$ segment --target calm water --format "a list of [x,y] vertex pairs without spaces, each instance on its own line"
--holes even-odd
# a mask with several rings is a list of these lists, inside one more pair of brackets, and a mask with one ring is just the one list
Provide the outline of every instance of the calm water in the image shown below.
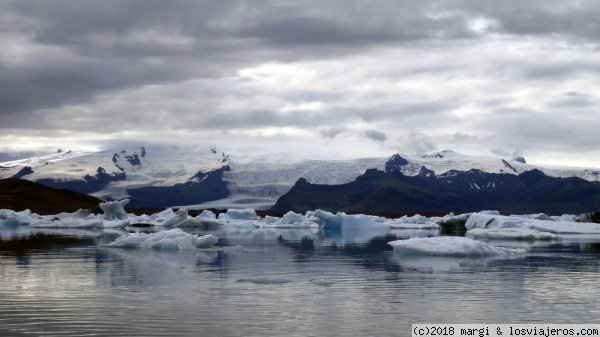
[[0,232],[0,336],[40,335],[159,336],[409,336],[411,323],[600,323],[599,294],[600,240],[575,238],[555,243],[513,243],[509,245],[528,247],[528,253],[517,258],[504,259],[398,258],[385,243],[397,237],[438,235],[436,231],[391,231],[386,237],[379,233],[321,233],[297,230],[213,231],[219,238],[220,251],[150,251],[97,247],[98,244],[110,242],[121,234],[117,231],[46,231],[34,234]]

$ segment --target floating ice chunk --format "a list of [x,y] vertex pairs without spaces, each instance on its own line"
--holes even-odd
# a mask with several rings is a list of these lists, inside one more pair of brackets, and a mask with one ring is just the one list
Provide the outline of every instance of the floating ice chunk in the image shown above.
[[322,220],[324,224],[321,228],[328,230],[339,230],[358,229],[365,230],[363,229],[389,230],[389,225],[385,223],[376,222],[373,217],[364,214],[348,215],[342,211],[335,214],[321,210],[316,210],[312,215]]
[[126,219],[124,220],[120,220],[104,221],[103,223],[103,227],[106,228],[122,228],[127,226],[130,225],[131,221],[130,219]]
[[284,215],[281,219],[276,217],[267,216],[263,222],[256,224],[260,227],[271,228],[320,228],[319,224],[316,223],[306,218],[304,215],[295,213],[291,211]]
[[277,217],[267,215],[264,219],[264,223],[268,225],[271,224],[281,223],[281,219]]
[[284,277],[274,276],[276,277],[268,276],[260,276],[262,277],[242,278],[237,280],[236,282],[240,283],[244,283],[245,282],[263,285],[278,285],[290,283],[294,281],[293,279]]
[[309,221],[305,221],[298,223],[294,223],[288,224],[279,222],[268,224],[264,224],[263,227],[268,228],[279,228],[283,229],[298,228],[313,228],[318,229],[320,226],[316,223]]
[[216,220],[217,218],[215,213],[209,210],[203,210],[202,213],[197,216],[197,218],[207,219],[212,220]]
[[59,219],[59,220],[68,219],[85,219],[89,218],[92,214],[92,211],[80,209],[75,212],[71,213],[67,213],[65,212],[54,215],[53,217]]
[[467,213],[456,215],[452,212],[439,219],[438,218],[437,222],[440,226],[443,229],[455,231],[458,230],[465,230],[465,225],[472,213]]
[[558,234],[600,234],[600,224],[592,223],[565,222],[538,220],[526,218],[510,217],[498,215],[491,215],[476,213],[469,218],[466,224],[468,230],[476,228],[525,228]]
[[528,219],[543,220],[549,221],[552,220],[549,216],[543,213],[538,213],[536,214],[515,215],[511,215],[511,217],[526,218]]
[[466,222],[465,226],[468,231],[475,228],[520,228],[525,226],[525,223],[530,219],[524,218],[510,217],[492,214],[478,213],[473,213]]
[[209,248],[218,242],[218,238],[212,234],[199,237],[198,235],[185,233],[180,228],[176,228],[170,230],[147,234],[148,233],[132,233],[119,237],[114,242],[104,245],[108,247],[132,248],[155,249],[186,249]]
[[158,213],[156,213],[150,216],[151,219],[159,220],[162,219],[161,221],[165,221],[163,220],[171,217],[175,215],[175,212],[170,208],[168,208]]
[[402,256],[444,256],[467,257],[481,257],[499,255],[507,255],[519,253],[524,253],[525,249],[511,249],[491,246],[483,242],[464,237],[435,237],[431,238],[411,238],[407,240],[398,240],[387,243],[392,246],[396,252]]
[[129,203],[129,199],[125,199],[118,201],[106,202],[100,203],[99,207],[103,210],[104,214],[103,218],[106,220],[123,220],[128,218],[127,214],[125,211],[124,206]]
[[300,223],[306,220],[306,218],[304,215],[295,213],[295,212],[290,211],[284,215],[281,220],[282,225],[283,224],[295,224]]
[[57,220],[39,220],[34,222],[29,225],[29,227],[38,228],[104,228],[103,221],[100,219],[94,219],[88,220],[68,218],[69,219]]
[[26,226],[33,222],[38,220],[28,209],[20,212],[16,212],[11,210],[5,209],[0,209],[0,227],[9,228],[13,228],[21,226]]
[[172,216],[162,221],[161,225],[164,226],[174,226],[188,219],[188,209],[186,208],[180,208]]
[[540,231],[544,231],[557,234],[600,234],[600,224],[596,223],[588,223],[566,222],[542,221],[532,221],[526,225],[528,228],[535,229]]
[[403,228],[408,229],[418,229],[439,228],[439,225],[435,222],[427,219],[427,217],[417,214],[411,217],[405,216],[398,219],[386,221],[383,223],[387,223],[391,228],[395,229],[399,229]]
[[569,214],[562,214],[558,220],[558,221],[563,222],[576,222],[577,218],[577,216]]
[[228,209],[226,213],[220,213],[218,219],[221,220],[256,220],[260,218],[257,215],[255,210],[250,208],[245,208],[247,209]]
[[558,239],[558,235],[547,232],[541,232],[536,230],[525,228],[495,228],[491,229],[475,228],[467,231],[466,235],[469,237],[486,239],[505,240],[551,240]]

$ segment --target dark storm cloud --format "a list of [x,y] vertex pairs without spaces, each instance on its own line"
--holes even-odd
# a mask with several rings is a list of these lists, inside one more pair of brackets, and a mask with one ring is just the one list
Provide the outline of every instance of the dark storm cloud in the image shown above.
[[319,130],[320,135],[326,138],[333,139],[339,134],[347,130],[343,127],[324,127]]
[[526,1],[510,0],[501,2],[481,1],[469,1],[470,8],[479,13],[485,14],[498,21],[499,30],[507,33],[519,35],[551,35],[555,34],[566,35],[583,40],[599,41],[600,37],[600,26],[597,19],[600,14],[600,8],[595,0],[583,1],[548,1],[538,0]]
[[378,142],[383,142],[387,140],[387,136],[385,133],[377,131],[378,130],[368,130],[364,132],[365,137],[375,141]]

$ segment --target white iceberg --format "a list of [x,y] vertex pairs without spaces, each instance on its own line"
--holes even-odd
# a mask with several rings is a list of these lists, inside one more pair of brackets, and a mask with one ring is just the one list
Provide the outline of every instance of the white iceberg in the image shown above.
[[108,247],[131,248],[153,249],[180,250],[186,249],[209,248],[218,242],[218,238],[212,234],[201,236],[194,234],[189,234],[184,232],[178,228],[154,233],[131,233],[117,238],[114,242],[104,245]]
[[124,206],[129,203],[129,199],[124,199],[119,201],[105,202],[99,204],[99,206],[104,212],[103,218],[106,220],[123,220],[128,218],[127,214],[125,211]]
[[343,212],[339,212],[335,214],[321,210],[317,210],[313,213],[308,214],[321,220],[323,224],[322,228],[325,230],[345,230],[352,229],[369,230],[373,229],[380,230],[389,230],[390,228],[388,224],[375,221],[375,217],[363,214],[349,215]]
[[259,218],[257,215],[255,210],[251,208],[247,208],[245,209],[228,209],[226,213],[220,213],[218,217],[219,220],[258,220]]
[[186,208],[180,208],[174,214],[163,221],[162,221],[161,225],[166,227],[171,226],[175,226],[184,221],[188,219],[188,209]]
[[387,243],[394,248],[394,252],[402,256],[442,256],[465,257],[480,257],[500,255],[509,255],[513,254],[524,253],[525,249],[511,249],[491,246],[486,243],[465,237],[445,237],[421,238],[411,238],[407,240],[398,240]]
[[94,216],[91,211],[87,210],[80,209],[75,212],[69,213],[64,212],[54,215],[53,218],[56,218],[60,220],[67,219],[87,219]]
[[276,217],[269,216],[265,217],[265,221],[257,223],[258,226],[268,228],[320,228],[319,224],[316,223],[307,218],[306,216],[289,211],[281,219]]
[[211,220],[216,220],[217,218],[214,212],[213,212],[209,210],[204,210],[196,217],[199,218]]
[[489,229],[494,228],[526,228],[544,232],[548,232],[558,234],[600,234],[600,224],[596,223],[586,223],[570,222],[556,221],[538,220],[529,218],[511,217],[496,215],[477,213],[473,213],[465,225],[468,230],[479,228]]
[[526,228],[494,228],[490,229],[476,228],[466,232],[466,236],[479,239],[500,240],[554,240],[559,238],[556,234],[548,232],[541,232],[537,230]]
[[437,223],[427,218],[427,217],[417,214],[411,217],[405,216],[400,218],[387,221],[383,222],[387,224],[393,229],[421,229],[438,228],[441,226]]
[[18,212],[6,209],[0,209],[0,227],[9,228],[13,228],[21,226],[26,226],[33,222],[38,220],[37,214],[32,214],[30,210],[26,210]]
[[106,228],[122,228],[130,225],[131,221],[130,219],[126,219],[122,220],[117,220],[107,221],[103,221],[103,227]]

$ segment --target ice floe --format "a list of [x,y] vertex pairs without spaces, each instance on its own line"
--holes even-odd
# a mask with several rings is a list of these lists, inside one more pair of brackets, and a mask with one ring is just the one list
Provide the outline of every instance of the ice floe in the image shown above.
[[525,228],[535,230],[542,232],[548,232],[556,234],[600,234],[600,224],[596,223],[588,223],[541,220],[511,216],[504,216],[492,214],[473,213],[465,225],[468,231],[476,228],[485,229],[508,228]]
[[499,240],[555,240],[559,238],[556,234],[548,232],[539,232],[541,231],[525,228],[493,228],[491,229],[475,228],[466,232],[466,236],[478,239]]
[[433,220],[427,218],[427,217],[417,214],[411,217],[405,216],[400,218],[392,220],[386,221],[384,222],[392,228],[395,229],[421,229],[438,228],[441,226]]
[[525,249],[512,249],[492,246],[486,243],[465,237],[449,237],[415,238],[411,238],[407,240],[398,240],[387,243],[394,248],[394,252],[402,256],[443,256],[466,257],[480,257],[500,255],[507,255],[525,253]]
[[218,238],[212,234],[201,236],[186,233],[178,228],[152,233],[131,233],[118,238],[113,242],[103,246],[109,247],[132,248],[153,249],[164,249],[168,250],[183,249],[209,248],[218,242]]

